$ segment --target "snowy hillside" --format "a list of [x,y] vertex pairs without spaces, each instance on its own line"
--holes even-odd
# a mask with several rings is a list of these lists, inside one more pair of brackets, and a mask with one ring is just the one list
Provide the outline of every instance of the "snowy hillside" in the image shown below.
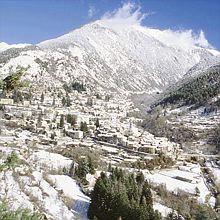
[[7,50],[11,48],[23,48],[27,46],[30,46],[30,44],[14,44],[10,45],[4,42],[0,42],[0,52],[2,52]]
[[206,56],[206,59],[210,59],[214,56],[210,52],[198,46],[192,46],[189,48],[180,46],[180,41],[173,44],[170,43],[171,37],[162,31],[153,29],[145,28],[137,24],[123,27],[120,29],[115,29],[114,26],[109,25],[108,21],[102,20],[87,25],[83,27],[58,38],[40,43],[38,46],[44,49],[55,50],[62,50],[70,52],[74,56],[78,57],[81,65],[76,68],[81,69],[84,65],[88,67],[88,60],[94,61],[90,69],[90,73],[93,79],[101,83],[104,87],[117,89],[120,88],[126,91],[141,91],[149,92],[153,90],[159,91],[170,84],[177,81],[193,66]]
[[204,40],[203,32],[192,41],[192,34],[190,31],[182,32],[174,32],[167,30],[164,31],[156,29],[147,28],[135,23],[123,25],[114,23],[114,19],[102,19],[86,25],[67,34],[52,40],[45,41],[39,44],[35,48],[31,47],[30,49],[24,48],[14,49],[13,51],[7,50],[0,54],[0,75],[2,79],[9,74],[10,70],[14,70],[18,65],[26,67],[30,66],[27,73],[24,77],[31,82],[38,82],[53,86],[72,81],[76,79],[86,83],[93,87],[100,88],[110,91],[116,91],[121,93],[138,92],[145,93],[159,92],[171,84],[176,82],[184,76],[189,69],[205,59],[207,62],[216,58],[217,51],[213,50],[206,40]]

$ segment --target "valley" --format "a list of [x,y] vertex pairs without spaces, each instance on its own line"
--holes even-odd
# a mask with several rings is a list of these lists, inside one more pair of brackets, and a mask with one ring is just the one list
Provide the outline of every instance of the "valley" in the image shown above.
[[167,220],[182,219],[201,220],[206,219],[215,220],[219,219],[220,207],[220,158],[219,154],[220,138],[220,89],[220,56],[217,50],[200,44],[204,32],[196,37],[190,32],[184,33],[194,39],[195,44],[182,44],[179,40],[180,32],[176,32],[170,41],[171,31],[143,27],[137,24],[116,28],[109,20],[102,19],[83,26],[60,37],[42,42],[35,45],[26,44],[10,45],[0,42],[0,219],[18,213],[21,219],[48,219],[54,220],[91,219],[112,220],[126,219]]

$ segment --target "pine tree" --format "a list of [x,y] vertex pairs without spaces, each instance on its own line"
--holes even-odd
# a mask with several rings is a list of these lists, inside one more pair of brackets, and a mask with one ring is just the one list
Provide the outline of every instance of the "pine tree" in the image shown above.
[[67,95],[66,100],[66,106],[69,107],[71,106],[71,103],[69,95]]
[[41,127],[42,123],[42,114],[39,114],[37,120],[37,127]]
[[69,122],[71,125],[72,121],[73,118],[71,114],[67,114],[66,120],[68,124]]
[[17,103],[22,102],[24,98],[23,99],[23,95],[22,92],[18,91],[19,90],[14,90],[13,95],[13,97],[12,97],[15,103]]
[[66,100],[64,96],[62,99],[62,105],[65,106],[66,104]]
[[110,162],[108,165],[108,172],[112,172],[112,167]]
[[55,106],[56,102],[55,97],[53,97],[52,107],[53,106]]
[[143,173],[142,172],[138,172],[137,177],[136,175],[136,180],[139,185],[142,185],[143,184],[145,179]]
[[200,206],[196,214],[195,219],[196,220],[209,220],[209,216],[205,209],[201,207]]
[[143,186],[141,200],[144,196],[145,197],[147,204],[152,206],[153,205],[153,201],[151,191],[148,183],[146,181]]
[[91,156],[88,156],[88,161],[89,173],[94,174],[95,174],[95,169],[94,164],[91,158]]
[[60,123],[59,124],[60,128],[63,128],[64,126],[64,115],[61,115],[60,119]]
[[73,128],[74,126],[75,128],[75,126],[77,122],[77,118],[74,116],[73,116],[71,124]]
[[115,168],[111,170],[111,175],[107,176],[103,172],[100,177],[97,181],[95,185],[93,193],[92,192],[91,202],[88,213],[88,218],[93,219],[96,215],[97,219],[114,220],[122,219],[131,220],[157,220],[161,219],[159,213],[153,210],[152,195],[151,197],[150,187],[148,183],[144,183],[143,187],[139,184],[137,182],[133,174],[127,174],[120,169]]
[[44,93],[42,93],[41,96],[41,103],[45,102],[44,101]]
[[81,122],[80,126],[80,130],[84,132],[85,133],[89,132],[88,131],[87,123],[85,122]]
[[87,104],[88,106],[92,106],[93,104],[93,99],[92,98],[88,98],[87,100]]
[[100,127],[99,119],[97,117],[95,124],[96,128]]

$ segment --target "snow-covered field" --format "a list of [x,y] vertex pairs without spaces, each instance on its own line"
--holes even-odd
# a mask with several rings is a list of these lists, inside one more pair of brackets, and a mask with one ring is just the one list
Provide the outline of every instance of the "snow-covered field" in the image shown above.
[[59,154],[47,152],[42,150],[43,151],[38,151],[33,153],[30,158],[30,160],[34,161],[35,165],[39,167],[44,168],[46,167],[50,169],[54,169],[57,170],[65,168],[70,168],[73,162],[73,161]]
[[[45,214],[49,219],[60,220],[71,220],[80,218],[81,219],[87,219],[86,215],[90,202],[90,198],[85,195],[77,184],[75,180],[68,176],[64,175],[54,175],[54,173],[61,173],[63,168],[70,168],[73,162],[72,160],[55,153],[51,153],[43,150],[35,151],[30,150],[29,155],[27,160],[13,170],[8,171],[6,170],[0,172],[0,200],[6,200],[12,209],[25,208],[32,210],[38,210]],[[20,159],[25,160],[23,150],[15,147],[17,153]],[[7,150],[7,147],[1,147],[1,151],[5,156],[9,155],[12,151]]]
[[[146,179],[153,183],[157,184],[158,185],[162,184],[165,185],[168,191],[176,193],[178,192],[178,190],[184,191],[188,193],[196,195],[197,192],[198,194],[198,201],[202,203],[206,203],[207,201],[206,200],[207,196],[211,195],[211,193],[209,190],[203,177],[200,173],[200,169],[199,165],[195,166],[190,166],[185,168],[187,169],[183,170],[173,169],[160,171],[156,171],[151,173],[150,174],[146,172],[145,175]],[[213,200],[209,203],[213,203]]]
[[73,200],[72,210],[75,212],[80,215],[81,219],[87,219],[87,213],[90,202],[90,198],[83,193],[78,185],[75,180],[74,180],[68,176],[62,175],[49,175],[49,179],[53,182],[54,185],[57,190],[62,190],[62,193],[67,197]]
[[155,202],[153,205],[154,210],[156,210],[161,213],[162,216],[165,217],[174,210],[170,209],[172,208],[169,208],[166,206],[159,203]]

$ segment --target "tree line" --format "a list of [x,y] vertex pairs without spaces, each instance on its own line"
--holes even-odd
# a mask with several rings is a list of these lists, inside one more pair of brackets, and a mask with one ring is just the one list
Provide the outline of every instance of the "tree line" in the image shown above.
[[214,97],[220,93],[220,66],[216,66],[215,68],[210,69],[204,73],[195,78],[193,78],[184,83],[178,88],[171,92],[164,98],[158,103],[155,105],[166,105],[170,104],[187,105],[195,105],[200,106],[208,103],[209,99]]

